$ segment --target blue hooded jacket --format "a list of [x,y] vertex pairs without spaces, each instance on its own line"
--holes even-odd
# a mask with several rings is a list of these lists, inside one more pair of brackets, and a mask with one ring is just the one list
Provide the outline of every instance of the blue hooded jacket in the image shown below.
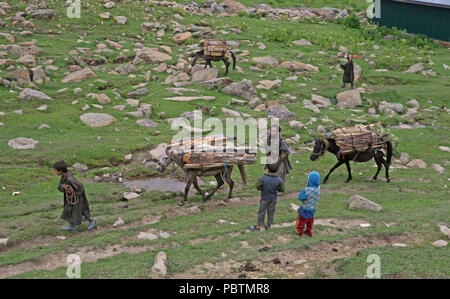
[[309,174],[308,180],[308,186],[302,190],[298,196],[298,198],[302,203],[298,211],[303,218],[310,219],[314,217],[315,211],[318,203],[320,199],[320,176],[318,172],[314,171]]

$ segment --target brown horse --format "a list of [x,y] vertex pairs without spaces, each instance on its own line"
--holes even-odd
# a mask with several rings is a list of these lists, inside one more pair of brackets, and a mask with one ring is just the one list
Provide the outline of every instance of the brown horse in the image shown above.
[[314,162],[327,151],[335,155],[338,160],[337,164],[331,168],[329,172],[323,181],[324,185],[326,183],[331,173],[340,166],[345,163],[347,167],[348,175],[346,182],[352,181],[352,177],[350,165],[350,161],[361,162],[369,162],[373,157],[378,167],[378,168],[373,180],[377,180],[378,175],[381,170],[382,166],[384,166],[386,170],[385,174],[387,182],[390,182],[389,173],[389,168],[393,152],[392,149],[392,143],[388,139],[385,143],[387,150],[387,157],[385,161],[384,154],[381,150],[375,149],[370,149],[364,152],[353,152],[344,154],[340,153],[340,149],[333,138],[328,138],[326,139],[316,139],[314,148],[310,158]]
[[[228,73],[228,69],[230,65],[230,63],[225,55],[221,56],[205,56],[204,54],[204,50],[199,50],[201,51],[194,52],[192,55],[191,66],[195,65],[198,59],[203,59],[206,61],[205,68],[207,68],[208,64],[212,69],[211,61],[222,61],[225,63],[226,69],[225,75],[229,74]],[[236,64],[236,59],[235,55],[232,51],[228,51],[233,61],[233,70],[235,70]]]
[[[182,169],[186,175],[187,179],[187,183],[183,200],[178,203],[182,207],[188,198],[188,193],[192,184],[194,184],[195,189],[202,195],[204,201],[208,201],[224,183],[224,178],[229,186],[229,190],[228,197],[225,201],[227,202],[232,196],[234,182],[231,177],[233,169],[233,165],[230,165],[212,168],[204,170],[198,169],[188,169],[184,168],[183,153],[175,153],[166,149],[166,153],[162,155],[158,164],[157,169],[158,171],[163,172],[172,163],[174,163]],[[202,190],[199,186],[197,177],[201,176],[214,176],[217,182],[217,186],[209,193]],[[238,165],[242,177],[245,184],[244,172],[243,165]]]

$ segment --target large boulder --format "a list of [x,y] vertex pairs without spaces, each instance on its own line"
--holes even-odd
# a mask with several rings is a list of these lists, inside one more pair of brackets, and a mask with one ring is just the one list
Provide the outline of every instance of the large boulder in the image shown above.
[[321,108],[327,108],[331,105],[331,101],[329,99],[319,95],[313,94],[311,94],[312,99],[312,103],[318,107]]
[[136,51],[136,55],[133,61],[133,64],[145,63],[146,64],[158,64],[167,60],[171,60],[171,56],[159,51],[158,49],[154,48],[143,48]]
[[251,81],[247,79],[242,80],[242,81],[234,83],[231,84],[222,89],[222,92],[233,95],[240,96],[249,100],[254,98],[257,97],[257,93],[252,81]]
[[26,88],[20,93],[19,98],[21,100],[30,100],[34,99],[43,100],[51,100],[51,98],[49,96],[42,92],[28,88]]
[[360,209],[373,211],[378,212],[382,211],[382,206],[367,199],[363,197],[358,195],[355,195],[351,197],[345,203],[349,205],[348,209],[351,210],[356,210]]
[[62,78],[62,83],[75,83],[80,82],[86,79],[91,78],[95,78],[98,76],[89,68],[85,68],[80,70],[79,70],[69,74],[63,80]]
[[225,0],[221,2],[221,5],[227,13],[232,14],[243,11],[246,11],[247,9],[248,8],[244,5],[236,1],[232,0]]
[[106,126],[117,120],[114,117],[108,114],[104,113],[87,113],[80,116],[80,120],[86,125],[92,127],[97,127]]
[[350,90],[339,93],[336,98],[337,98],[338,106],[340,108],[348,108],[353,109],[357,107],[358,106],[362,106],[362,102],[360,94],[358,90],[354,89],[355,90]]
[[397,113],[402,113],[404,108],[402,104],[398,103],[392,103],[384,101],[381,101],[379,104],[378,108],[379,112],[386,114],[390,114],[393,115]]
[[281,120],[295,120],[296,118],[296,114],[288,110],[285,106],[277,104],[277,105],[270,106],[267,110],[268,116],[271,117],[277,118]]
[[8,145],[12,148],[17,150],[28,149],[34,149],[36,144],[40,143],[39,142],[31,138],[18,137],[14,139],[8,141]]
[[179,44],[183,42],[192,37],[192,33],[190,32],[186,32],[182,33],[179,33],[174,36],[173,39],[175,43]]
[[312,71],[319,72],[319,68],[315,66],[308,64],[303,63],[298,61],[286,61],[279,65],[283,68],[288,68],[289,70],[296,71]]
[[214,68],[205,68],[200,65],[195,65],[191,71],[192,77],[191,81],[196,82],[207,81],[216,79],[218,75],[218,69]]
[[211,89],[220,86],[220,87],[224,87],[229,85],[233,83],[231,79],[229,78],[218,78],[210,80],[200,82],[200,84],[204,86],[208,89]]

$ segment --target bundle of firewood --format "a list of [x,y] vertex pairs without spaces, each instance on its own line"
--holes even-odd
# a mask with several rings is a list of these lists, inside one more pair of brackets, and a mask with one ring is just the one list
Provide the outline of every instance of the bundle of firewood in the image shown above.
[[383,148],[386,140],[385,137],[387,136],[373,132],[371,126],[367,126],[357,125],[357,126],[345,128],[340,128],[332,131],[332,136],[335,140],[340,149],[341,153],[359,152],[363,152],[372,149],[378,149]]
[[171,150],[183,153],[183,162],[185,163],[184,167],[192,169],[202,169],[218,167],[222,167],[225,165],[239,165],[252,164],[256,163],[256,149],[246,146],[235,146],[234,144],[235,138],[232,138],[224,136],[214,136],[212,137],[203,137],[181,140],[168,145],[169,150]]
[[216,57],[227,56],[228,54],[228,46],[226,41],[224,40],[205,40],[200,44],[203,44],[204,48],[204,54],[205,56]]

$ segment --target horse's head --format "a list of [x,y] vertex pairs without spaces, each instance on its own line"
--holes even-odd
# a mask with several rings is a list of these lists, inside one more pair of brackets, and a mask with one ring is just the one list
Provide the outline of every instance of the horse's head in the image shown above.
[[168,151],[166,150],[164,154],[160,157],[160,159],[156,168],[159,172],[164,172],[168,166],[171,162]]
[[323,139],[315,139],[315,143],[313,151],[310,157],[311,160],[314,161],[316,160],[326,152],[327,148],[327,142]]

